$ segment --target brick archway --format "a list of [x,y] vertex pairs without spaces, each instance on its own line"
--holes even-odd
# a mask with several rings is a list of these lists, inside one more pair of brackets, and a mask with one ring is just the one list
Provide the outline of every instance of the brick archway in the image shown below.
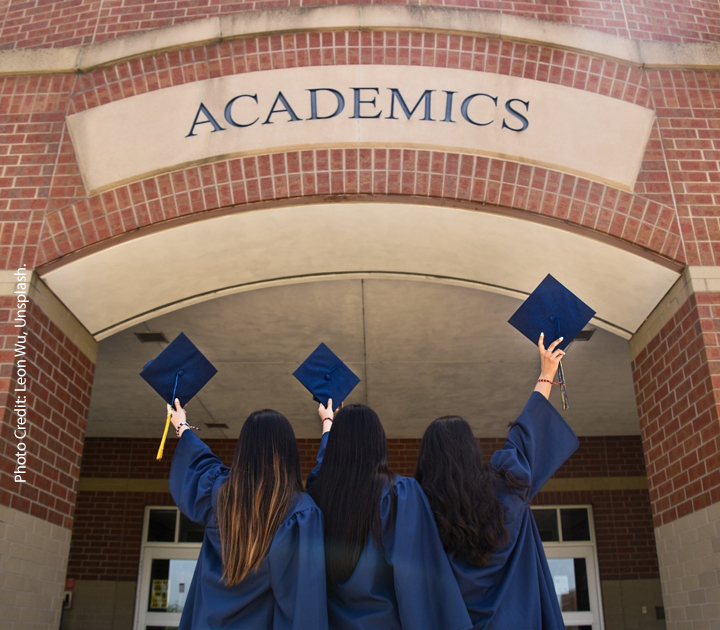
[[461,207],[488,210],[549,222],[559,228],[580,230],[586,235],[609,241],[681,265],[684,261],[677,219],[672,208],[642,196],[618,190],[573,175],[563,174],[539,167],[485,157],[412,149],[319,149],[239,158],[163,174],[85,199],[48,213],[42,223],[36,265],[41,268],[70,255],[82,255],[86,248],[102,247],[115,239],[132,237],[170,222],[193,220],[217,214],[292,204],[347,201],[372,198],[408,202],[457,205]]

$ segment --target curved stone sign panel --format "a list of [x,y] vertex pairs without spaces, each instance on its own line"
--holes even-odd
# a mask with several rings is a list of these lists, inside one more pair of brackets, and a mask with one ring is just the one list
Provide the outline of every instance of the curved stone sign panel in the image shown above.
[[654,111],[606,96],[533,80],[474,71],[408,66],[363,65],[359,66],[310,67],[257,72],[206,80],[159,90],[100,106],[68,117],[68,126],[89,194],[158,173],[229,157],[315,147],[389,146],[439,149],[495,156],[572,173],[627,190],[633,189],[654,118]]

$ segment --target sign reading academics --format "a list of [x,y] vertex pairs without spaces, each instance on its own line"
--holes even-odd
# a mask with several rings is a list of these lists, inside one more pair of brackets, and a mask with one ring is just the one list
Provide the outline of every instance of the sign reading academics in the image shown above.
[[628,190],[634,186],[654,118],[653,111],[616,99],[539,81],[473,71],[407,66],[375,66],[369,65],[298,68],[258,72],[206,80],[151,92],[87,110],[69,117],[68,124],[87,190],[93,193],[162,172],[236,156],[310,148],[375,146],[426,148],[495,156],[573,173]]

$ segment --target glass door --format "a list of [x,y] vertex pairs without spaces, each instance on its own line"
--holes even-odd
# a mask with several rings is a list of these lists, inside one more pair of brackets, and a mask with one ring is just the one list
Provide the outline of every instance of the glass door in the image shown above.
[[143,534],[143,544],[139,569],[134,630],[173,630],[178,628],[197,561],[204,532],[203,528],[185,518],[175,507],[147,507],[146,511]]
[[166,630],[178,628],[181,616],[197,560],[198,549],[185,549],[153,547],[146,550],[143,562],[143,572],[140,583],[138,606],[138,622],[135,627],[139,630]]
[[592,550],[585,547],[562,546],[545,549],[556,592],[567,630],[600,630],[598,591],[593,569],[594,563]]
[[533,515],[536,521],[554,584],[557,597],[567,630],[603,630],[600,587],[592,511],[589,506],[533,506]]

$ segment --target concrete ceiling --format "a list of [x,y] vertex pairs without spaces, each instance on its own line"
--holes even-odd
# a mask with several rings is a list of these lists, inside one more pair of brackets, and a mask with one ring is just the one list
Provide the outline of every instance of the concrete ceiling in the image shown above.
[[[521,300],[473,288],[424,280],[375,277],[322,280],[264,288],[205,301],[137,324],[101,341],[87,435],[94,437],[161,437],[165,414],[163,402],[138,375],[144,364],[158,354],[165,344],[139,342],[134,332],[163,332],[170,341],[183,330],[202,350],[220,371],[188,406],[190,421],[204,428],[200,436],[236,438],[244,420],[254,410],[271,406],[289,417],[298,437],[318,437],[317,405],[291,374],[321,340],[328,344],[363,379],[347,401],[367,403],[377,411],[389,437],[420,438],[427,424],[439,415],[457,413],[469,420],[477,436],[501,436],[522,408],[538,375],[539,365],[536,348],[506,322]],[[626,435],[639,433],[627,341],[599,328],[590,341],[571,344],[565,362],[571,408],[563,414],[579,435]],[[207,429],[205,422],[227,423],[228,429]],[[559,408],[559,396],[556,391],[552,402]]]

